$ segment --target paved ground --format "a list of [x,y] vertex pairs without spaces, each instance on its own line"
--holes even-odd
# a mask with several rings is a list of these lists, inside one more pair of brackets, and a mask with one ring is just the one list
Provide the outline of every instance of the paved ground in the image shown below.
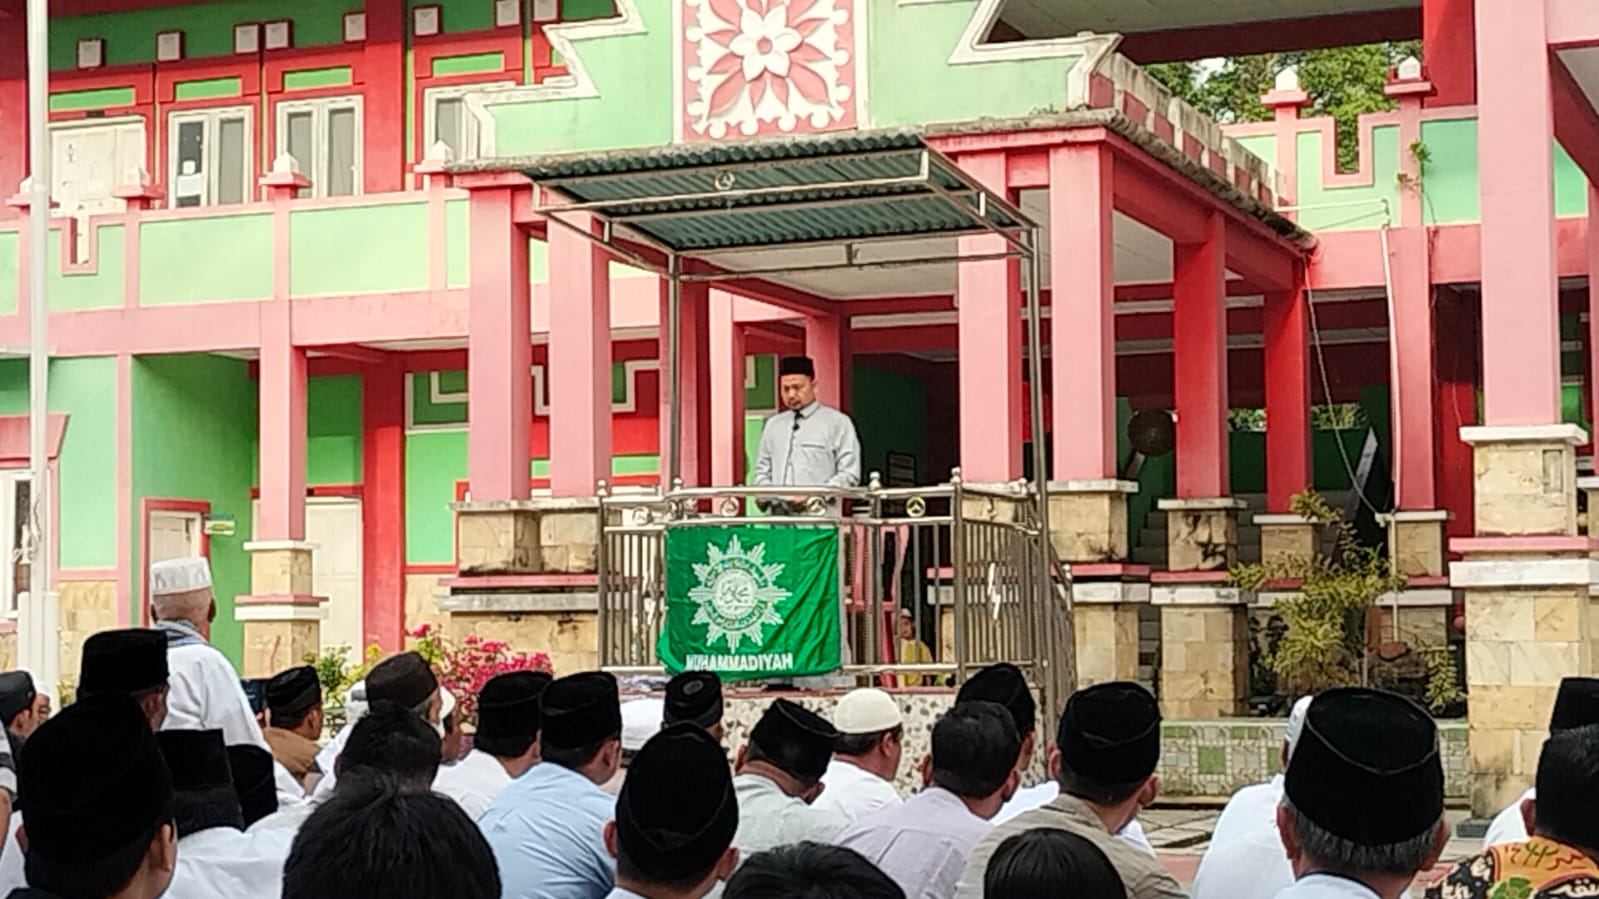
[[[1191,885],[1199,860],[1209,843],[1210,832],[1220,811],[1215,808],[1158,808],[1144,811],[1138,818],[1166,868],[1185,886]],[[1441,865],[1446,867],[1478,850],[1481,844],[1480,839],[1463,839],[1455,837],[1446,848]],[[1452,828],[1468,817],[1464,811],[1450,811],[1446,814]],[[1420,892],[1419,887],[1432,879],[1430,873],[1418,879],[1417,896]]]

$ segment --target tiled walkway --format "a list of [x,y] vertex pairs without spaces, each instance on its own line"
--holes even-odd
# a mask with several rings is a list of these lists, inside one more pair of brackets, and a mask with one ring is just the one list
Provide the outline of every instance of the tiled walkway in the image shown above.
[[[1151,843],[1168,871],[1184,886],[1191,886],[1200,858],[1206,849],[1219,809],[1187,808],[1158,808],[1144,811],[1139,818]],[[1477,851],[1480,846],[1480,840],[1464,840],[1453,838],[1446,848],[1440,868],[1446,869],[1455,862]],[[1422,888],[1432,879],[1433,873],[1420,876],[1413,894],[1419,896]],[[1446,814],[1452,826],[1465,819],[1465,813],[1452,811]]]

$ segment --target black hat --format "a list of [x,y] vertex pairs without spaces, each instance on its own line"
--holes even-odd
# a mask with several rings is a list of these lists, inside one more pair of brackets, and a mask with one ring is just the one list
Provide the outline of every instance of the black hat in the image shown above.
[[542,694],[542,739],[544,747],[574,749],[588,747],[609,739],[619,739],[622,727],[619,691],[615,677],[605,672],[585,672],[553,680]]
[[825,772],[831,759],[839,734],[833,725],[820,716],[789,700],[777,698],[750,731],[749,741],[757,747],[766,760],[792,775],[809,780],[819,779]]
[[1569,677],[1562,680],[1554,704],[1549,728],[1552,732],[1599,724],[1599,678],[1587,677]]
[[28,840],[27,879],[34,884],[51,884],[78,866],[95,863],[149,843],[159,826],[173,820],[173,787],[171,775],[141,707],[125,694],[113,693],[81,698],[37,729],[24,745],[18,777],[19,793],[24,799],[22,817]]
[[815,379],[815,368],[812,359],[806,356],[785,356],[780,359],[778,376],[793,375],[803,375]]
[[520,738],[531,738],[537,735],[541,723],[540,699],[553,680],[548,673],[536,671],[514,671],[496,676],[485,683],[478,695],[478,718],[476,735],[479,739]]
[[234,788],[242,811],[245,827],[277,811],[278,805],[273,756],[266,750],[254,744],[229,745],[226,750]]
[[1062,766],[1103,786],[1136,784],[1154,773],[1160,757],[1160,713],[1157,701],[1147,689],[1133,682],[1107,682],[1079,690],[1069,697],[1058,727],[1057,742]]
[[319,704],[322,698],[321,684],[315,668],[309,664],[281,671],[266,682],[264,693],[267,707],[273,715],[291,719],[295,719]]
[[1018,667],[1009,663],[999,663],[983,668],[969,678],[960,688],[955,702],[978,700],[998,703],[1011,712],[1019,734],[1024,738],[1036,729],[1036,701],[1024,676]]
[[178,831],[180,837],[222,825],[243,830],[242,810],[235,789],[227,750],[222,731],[218,729],[202,730],[169,729],[158,731],[156,739],[172,773]]
[[1444,784],[1434,721],[1418,706],[1401,696],[1377,690],[1351,687],[1322,691],[1311,703],[1298,745],[1285,775],[1285,795],[1299,813],[1331,834],[1361,846],[1388,846],[1416,838],[1435,826],[1442,814]]
[[7,725],[20,712],[31,707],[37,694],[31,674],[25,671],[0,672],[0,726]]
[[78,691],[79,697],[105,692],[133,694],[164,685],[168,681],[167,636],[160,631],[152,629],[126,629],[100,632],[90,636],[82,645]]
[[671,725],[650,739],[633,758],[616,803],[615,813],[618,848],[635,868],[652,881],[672,883],[708,871],[729,848],[738,826],[739,813],[725,752],[701,727],[687,721]]
[[365,680],[367,703],[374,704],[383,701],[393,702],[408,708],[414,708],[427,701],[438,688],[437,679],[428,663],[414,650],[392,656],[377,664],[368,674]]
[[685,721],[697,724],[708,729],[722,720],[724,707],[721,678],[715,673],[706,671],[687,671],[674,676],[668,683],[665,689],[663,723],[667,725]]

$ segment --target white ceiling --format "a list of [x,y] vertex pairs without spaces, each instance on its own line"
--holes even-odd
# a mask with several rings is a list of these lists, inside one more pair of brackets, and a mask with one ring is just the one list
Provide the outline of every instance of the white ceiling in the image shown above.
[[[953,262],[912,267],[847,269],[769,277],[771,281],[837,300],[930,295],[953,293],[957,270]],[[1115,255],[1115,278],[1118,285],[1169,283],[1172,277],[1172,243],[1166,236],[1117,212],[1114,223]],[[750,271],[843,263],[845,250],[838,245],[723,253],[710,256],[709,260],[730,271]],[[956,239],[927,239],[861,247],[857,262],[953,257],[957,248]],[[1050,285],[1049,222],[1048,193],[1044,190],[1023,191],[1021,199],[1022,210],[1043,229],[1043,287]]]
[[1001,19],[1029,38],[1070,36],[1082,31],[1127,33],[1178,30],[1198,27],[1421,7],[1421,0],[1008,0],[1002,8]]

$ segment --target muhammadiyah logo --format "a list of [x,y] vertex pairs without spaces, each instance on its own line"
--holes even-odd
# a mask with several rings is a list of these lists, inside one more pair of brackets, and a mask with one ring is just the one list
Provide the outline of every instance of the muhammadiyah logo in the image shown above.
[[768,564],[763,561],[765,544],[755,544],[746,552],[737,536],[733,535],[725,550],[713,543],[707,545],[707,563],[694,563],[693,570],[700,585],[689,589],[689,598],[698,606],[690,625],[707,625],[707,647],[722,639],[730,652],[737,652],[742,641],[746,639],[756,647],[764,645],[767,626],[781,625],[784,619],[775,612],[775,604],[791,596],[790,591],[777,585],[776,580],[784,571],[785,565],[781,563]]

